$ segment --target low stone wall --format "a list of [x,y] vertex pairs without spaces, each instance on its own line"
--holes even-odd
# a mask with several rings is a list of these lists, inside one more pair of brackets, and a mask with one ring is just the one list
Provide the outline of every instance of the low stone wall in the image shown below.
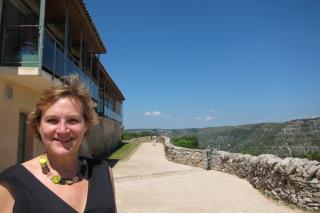
[[167,159],[174,162],[192,166],[204,168],[205,164],[205,153],[203,150],[197,149],[190,149],[186,148],[178,147],[170,143],[170,138],[166,137],[162,137],[164,145],[165,153]]
[[129,141],[134,142],[140,142],[144,143],[147,142],[151,142],[151,137],[150,136],[146,136],[144,137],[134,138]]
[[273,155],[267,155],[253,156],[246,154],[242,154],[230,153],[222,151],[203,150],[195,149],[189,149],[177,147],[170,143],[170,138],[164,137],[164,143],[166,158],[174,162],[203,168],[216,170],[230,173],[246,179],[256,188],[262,190],[278,199],[284,200],[304,208],[317,210],[320,209],[320,162],[316,161],[311,161],[306,159],[292,158],[288,158],[282,159]]
[[179,163],[196,167],[204,167],[204,160],[203,151],[201,150],[189,149],[185,148],[177,147],[171,144],[166,144],[165,147],[166,158],[171,161]]

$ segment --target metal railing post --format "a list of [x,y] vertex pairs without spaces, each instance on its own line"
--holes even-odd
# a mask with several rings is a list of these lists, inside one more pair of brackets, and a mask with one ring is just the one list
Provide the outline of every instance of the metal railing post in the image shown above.
[[44,36],[45,20],[45,16],[46,0],[41,0],[40,3],[39,28],[39,32],[38,49],[39,60],[38,63],[38,75],[42,75],[43,53],[43,44]]
[[53,66],[53,74],[52,78],[54,79],[56,74],[56,57],[57,45],[55,39],[54,41],[54,54],[53,63],[54,61]]
[[2,47],[1,58],[1,62],[3,62],[3,60],[5,45],[6,31],[6,26],[4,26],[3,39]]

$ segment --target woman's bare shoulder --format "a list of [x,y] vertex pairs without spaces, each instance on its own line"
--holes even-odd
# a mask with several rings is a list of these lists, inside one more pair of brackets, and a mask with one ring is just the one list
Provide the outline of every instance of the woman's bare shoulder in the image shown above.
[[13,212],[13,208],[15,200],[14,199],[12,191],[10,187],[7,183],[3,182],[0,182],[0,206],[1,212],[5,212],[3,213],[9,212]]

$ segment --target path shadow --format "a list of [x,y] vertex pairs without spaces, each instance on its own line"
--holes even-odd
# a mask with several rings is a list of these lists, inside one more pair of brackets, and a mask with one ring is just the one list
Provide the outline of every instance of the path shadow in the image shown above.
[[117,164],[119,160],[117,159],[107,159],[107,161],[110,167],[112,168]]

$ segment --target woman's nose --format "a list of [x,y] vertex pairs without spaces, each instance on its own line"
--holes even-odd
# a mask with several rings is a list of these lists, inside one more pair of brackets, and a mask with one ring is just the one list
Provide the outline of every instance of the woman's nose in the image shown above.
[[67,126],[66,122],[61,121],[58,125],[57,131],[60,133],[64,133],[69,131],[68,124]]

